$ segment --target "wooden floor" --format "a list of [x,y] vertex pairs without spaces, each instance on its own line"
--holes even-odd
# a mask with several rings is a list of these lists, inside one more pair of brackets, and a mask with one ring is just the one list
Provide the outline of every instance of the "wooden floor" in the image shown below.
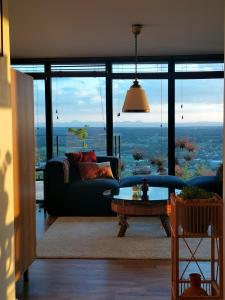
[[[170,299],[170,262],[161,260],[111,260],[69,259],[37,259],[32,265],[29,270],[29,274],[30,278],[29,283],[24,283],[22,280],[17,283],[17,300],[41,300],[99,300],[166,300]],[[37,236],[40,237],[49,225],[44,218],[43,211],[37,213]]]

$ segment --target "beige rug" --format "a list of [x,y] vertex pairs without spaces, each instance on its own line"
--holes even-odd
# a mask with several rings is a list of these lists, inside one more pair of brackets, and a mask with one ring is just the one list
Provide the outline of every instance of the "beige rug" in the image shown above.
[[[37,243],[37,256],[40,258],[104,258],[113,259],[117,258],[136,259],[170,259],[170,238],[167,237],[159,219],[151,217],[145,218],[129,218],[130,227],[127,229],[126,236],[122,238],[117,237],[119,227],[117,218],[113,217],[60,217],[54,222]],[[203,244],[200,254],[206,256]],[[185,256],[187,252],[183,244]]]

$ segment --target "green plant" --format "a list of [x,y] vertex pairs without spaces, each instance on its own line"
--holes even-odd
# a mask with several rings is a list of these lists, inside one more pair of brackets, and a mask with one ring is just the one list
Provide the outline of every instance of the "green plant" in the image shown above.
[[184,187],[179,196],[184,199],[207,199],[212,197],[213,195],[213,193],[211,192],[209,192],[201,188],[192,186],[188,186],[190,187]]
[[149,163],[153,166],[155,166],[157,172],[162,175],[166,172],[166,168],[164,166],[165,161],[162,158],[154,157],[149,159]]
[[88,144],[87,145],[86,140],[88,137],[88,127],[86,124],[84,127],[80,128],[68,128],[68,132],[73,135],[77,136],[81,141],[82,139],[82,146],[83,148],[87,148]]

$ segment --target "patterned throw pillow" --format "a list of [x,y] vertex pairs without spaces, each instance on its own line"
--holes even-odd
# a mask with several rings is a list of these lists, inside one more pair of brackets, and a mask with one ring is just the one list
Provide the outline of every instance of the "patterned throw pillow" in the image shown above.
[[83,180],[101,178],[114,178],[113,175],[110,164],[110,162],[94,163],[96,162],[79,162],[81,163],[77,163],[79,170],[81,179]]
[[97,161],[96,154],[94,150],[86,152],[75,152],[65,153],[70,163],[72,164],[80,162],[95,162]]

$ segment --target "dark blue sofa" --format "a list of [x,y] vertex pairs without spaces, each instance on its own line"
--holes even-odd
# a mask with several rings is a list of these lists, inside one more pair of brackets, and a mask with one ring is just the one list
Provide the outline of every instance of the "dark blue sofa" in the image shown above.
[[110,161],[113,174],[115,179],[107,178],[103,178],[88,180],[80,180],[78,169],[74,166],[70,165],[69,161],[66,157],[53,159],[49,160],[46,165],[44,173],[44,207],[48,214],[56,216],[102,216],[113,215],[111,208],[111,201],[103,196],[103,192],[108,189],[119,188],[119,160],[117,157],[109,156],[97,156],[97,162],[101,162]]
[[171,191],[174,189],[181,189],[185,186],[196,186],[201,187],[209,191],[215,192],[222,196],[222,181],[216,176],[201,176],[195,177],[189,180],[184,180],[180,177],[168,175],[140,175],[130,176],[119,180],[119,160],[117,157],[109,156],[98,156],[97,159],[98,162],[110,161],[114,179],[104,178],[105,179],[81,180],[79,177],[79,173],[75,166],[70,166],[68,159],[64,157],[50,160],[47,162],[44,174],[44,204],[45,208],[50,215],[61,216],[101,216],[114,215],[111,209],[111,200],[103,196],[103,192],[108,189],[113,189],[130,186],[142,183],[143,179],[147,179],[148,184],[151,186],[168,187]]

